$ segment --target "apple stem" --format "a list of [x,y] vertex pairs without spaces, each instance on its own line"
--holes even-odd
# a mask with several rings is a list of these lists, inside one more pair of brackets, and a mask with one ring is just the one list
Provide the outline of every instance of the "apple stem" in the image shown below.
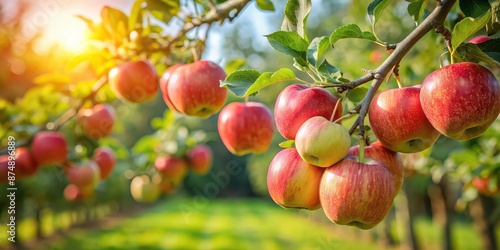
[[249,101],[249,96],[247,96],[249,95],[245,96],[245,103],[248,103]]
[[403,88],[402,83],[401,83],[399,75],[395,75],[395,78],[398,85],[398,89],[399,87],[400,89]]
[[361,163],[365,163],[364,152],[365,145],[365,141],[364,137],[360,135],[359,137],[358,135],[359,145],[360,145],[359,150],[359,162]]
[[195,62],[199,60],[199,58],[195,47],[191,47],[191,51],[193,56],[193,58]]
[[338,108],[339,104],[342,101],[343,97],[340,97],[337,101],[333,111],[330,118],[330,122],[333,122],[334,117]]

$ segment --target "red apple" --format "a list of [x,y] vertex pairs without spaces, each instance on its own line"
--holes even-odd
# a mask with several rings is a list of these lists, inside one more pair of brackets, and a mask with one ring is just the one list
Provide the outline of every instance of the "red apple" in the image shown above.
[[218,132],[225,146],[232,154],[240,156],[250,153],[256,154],[265,152],[270,145],[274,130],[273,118],[270,109],[261,103],[253,102],[249,102],[243,103],[233,102],[224,107],[219,116],[218,121]]
[[134,103],[140,103],[152,99],[156,94],[158,87],[158,76],[155,68],[149,61],[141,60],[142,61],[128,62],[114,68],[109,72],[108,81],[112,90],[117,96],[123,100]]
[[81,123],[83,129],[89,137],[95,140],[108,136],[112,131],[114,126],[115,118],[115,112],[112,106],[107,104],[98,104],[90,109],[86,109],[82,110],[79,114],[79,119]]
[[393,176],[384,164],[377,160],[369,158],[365,158],[365,163],[360,163],[358,157],[349,156],[324,171],[320,185],[320,197],[321,205],[327,217],[333,222],[342,225],[354,226],[365,230],[372,228],[383,220],[390,211],[395,194],[395,187]]
[[498,116],[500,112],[500,89],[498,81],[492,73],[486,68],[480,65],[468,62],[463,62],[449,65],[434,71],[425,78],[422,87],[420,97],[423,111],[433,127],[446,136],[453,139],[460,140],[468,140],[480,136],[493,122]]
[[99,182],[100,178],[99,167],[95,161],[90,160],[85,162],[79,166],[75,165],[70,166],[67,173],[67,177],[70,183],[74,184],[78,187],[80,192],[85,196],[91,194]]
[[[10,181],[8,179],[9,175],[8,172],[10,171],[9,168],[9,156],[7,155],[1,155],[0,158],[0,183],[6,184]],[[15,172],[14,173],[15,175]]]
[[281,151],[276,155],[270,164],[267,176],[267,184],[270,196],[277,204],[285,208],[300,208],[314,210],[320,208],[319,191],[319,186],[322,175],[325,169],[314,166],[304,161],[299,155],[296,149],[292,148],[288,148]]
[[32,142],[31,147],[31,151],[32,155],[37,163],[41,166],[46,165],[59,164],[63,164],[66,160],[68,152],[68,147],[66,141],[64,137],[61,133],[57,132],[47,131],[42,131],[35,135]]
[[186,161],[183,158],[177,157],[170,155],[164,155],[166,156],[161,156],[156,159],[154,164],[156,168],[165,177],[174,179],[179,180],[183,179],[186,176],[188,168]]
[[83,196],[80,192],[79,188],[76,185],[72,184],[68,184],[65,188],[63,192],[64,198],[68,201],[74,201],[79,200],[83,198]]
[[[364,156],[370,158],[378,160],[383,163],[388,169],[391,173],[393,177],[395,186],[395,195],[398,194],[403,182],[404,176],[404,166],[401,155],[398,153],[390,150],[384,147],[381,143],[377,141],[364,148]],[[350,148],[348,156],[359,156],[359,144]]]
[[190,168],[194,173],[198,174],[203,175],[207,174],[211,167],[212,163],[212,157],[213,159],[212,150],[207,145],[201,144],[197,145],[190,149],[187,153],[188,164]]
[[160,85],[164,100],[169,108],[183,114],[207,118],[216,113],[222,108],[226,100],[227,94],[227,88],[220,88],[220,81],[225,79],[226,75],[223,69],[213,62],[200,60],[189,64],[175,65],[167,70],[162,77]]
[[469,40],[469,43],[478,44],[479,44],[486,41],[490,40],[490,38],[488,36],[484,35],[480,35],[478,36],[477,36]]
[[315,116],[304,122],[298,131],[295,140],[295,145],[300,156],[307,162],[316,166],[323,167],[328,167],[343,159],[348,153],[351,143],[351,139],[348,131],[341,125],[337,123],[334,123],[321,116]]
[[15,160],[15,171],[18,179],[19,178],[24,177],[28,177],[34,175],[39,170],[39,166],[35,161],[33,157],[28,149],[24,147],[20,147],[15,150],[16,159]]
[[102,179],[106,179],[111,173],[116,163],[116,159],[113,150],[107,147],[99,147],[94,151],[94,155],[92,159],[92,160],[96,162],[100,170],[100,178]]
[[369,117],[370,125],[375,135],[379,140],[382,145],[391,150],[397,152],[411,153],[421,151],[432,146],[439,136],[439,132],[435,129],[427,119],[422,109],[420,102],[420,89],[413,87],[406,87],[397,89],[388,89],[377,94],[372,101],[369,111]]
[[491,178],[489,176],[487,177],[480,177],[476,176],[475,178],[474,176],[471,182],[473,186],[477,189],[479,193],[485,196],[492,197],[498,194],[500,194],[500,189],[498,188],[498,184],[497,182],[497,187],[494,189],[491,188],[490,185]]
[[154,183],[159,183],[158,185],[162,193],[167,194],[171,194],[178,190],[179,187],[181,186],[182,180],[178,180],[170,178],[167,177],[160,174],[156,174],[152,179]]
[[[301,125],[307,120],[315,116],[322,116],[328,119],[330,119],[338,99],[325,89],[316,87],[309,87],[304,85],[292,84],[285,88],[277,97],[274,111],[276,127],[282,136],[291,140],[295,139],[296,134]],[[334,120],[340,118],[342,115],[342,105],[339,105],[335,114]]]
[[159,197],[161,193],[160,186],[159,188],[158,184],[153,182],[150,177],[146,175],[138,176],[133,178],[131,182],[130,187],[131,194],[134,200],[138,202],[152,202],[156,201]]

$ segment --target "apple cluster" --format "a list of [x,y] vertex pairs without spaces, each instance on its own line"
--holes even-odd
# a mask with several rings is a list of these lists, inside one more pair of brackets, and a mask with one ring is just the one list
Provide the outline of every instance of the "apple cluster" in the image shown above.
[[132,180],[130,187],[131,194],[134,199],[139,202],[153,202],[157,200],[161,194],[172,194],[179,188],[189,171],[199,175],[206,175],[210,170],[212,166],[213,156],[212,150],[206,144],[199,144],[187,150],[185,154],[181,156],[168,154],[159,156],[155,159],[154,165],[157,172],[152,178],[146,175],[135,176]]

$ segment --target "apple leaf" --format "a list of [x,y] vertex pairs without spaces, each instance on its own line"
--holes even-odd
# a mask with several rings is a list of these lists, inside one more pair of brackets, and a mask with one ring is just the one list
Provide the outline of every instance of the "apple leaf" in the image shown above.
[[362,32],[360,28],[355,24],[347,24],[349,25],[342,26],[334,30],[329,39],[332,45],[337,41],[341,39],[348,38],[353,38],[366,39],[371,41],[375,41],[377,40],[374,34],[368,31]]
[[364,87],[358,87],[349,91],[347,98],[354,103],[358,103],[358,102],[362,101],[366,94],[368,90],[368,88]]
[[64,74],[55,72],[53,73],[49,73],[41,75],[35,78],[34,81],[35,84],[44,85],[44,84],[61,85],[66,85],[70,83],[71,82],[71,78],[66,74]]
[[[467,43],[463,44],[457,48],[457,52],[461,60],[465,61],[476,62],[474,63],[484,62],[491,66],[500,67],[500,52],[494,50],[493,46],[490,51],[489,44],[481,44],[481,47],[485,49],[483,52],[479,46],[475,44]],[[498,44],[500,39],[495,39],[491,45]]]
[[303,38],[296,32],[292,31],[278,31],[273,33],[266,36],[271,46],[278,51],[279,51],[293,57],[299,64],[303,66],[307,66],[307,58],[308,42]]
[[369,17],[372,27],[376,26],[375,25],[382,13],[392,0],[376,0],[372,2],[371,2],[368,7],[368,13]]
[[297,79],[293,71],[287,68],[283,68],[275,72],[265,72],[261,74],[258,71],[245,69],[246,70],[238,70],[229,75],[225,80],[221,82],[221,87],[226,87],[235,94],[240,97],[250,96],[256,93],[262,89],[272,84]]
[[294,148],[295,146],[294,140],[289,140],[279,143],[279,146],[282,148]]
[[488,35],[492,35],[496,33],[500,30],[500,1],[492,1],[491,3],[491,7],[492,15],[491,22],[486,26],[486,30],[488,34]]
[[308,48],[307,55],[308,60],[310,64],[317,65],[322,56],[323,56],[329,47],[330,46],[329,39],[328,37],[324,36],[322,37],[317,37],[313,39]]
[[143,12],[142,5],[145,0],[136,0],[133,5],[130,12],[130,15],[128,19],[128,24],[129,30],[133,30],[142,26],[143,14]]
[[167,23],[175,16],[179,13],[181,9],[180,6],[180,1],[178,0],[146,0],[147,4],[147,8],[150,12],[156,19],[161,21]]
[[478,31],[488,23],[491,17],[490,11],[489,10],[480,17],[475,19],[470,17],[465,18],[455,25],[454,29],[453,29],[451,42],[453,51],[455,51],[461,43],[465,41],[469,37],[474,34]]
[[275,10],[273,3],[269,0],[256,0],[257,6],[258,8],[262,10],[273,11]]
[[419,25],[418,24],[422,17],[426,8],[426,4],[425,0],[417,0],[412,2],[408,5],[407,10],[410,15],[417,25]]
[[478,18],[485,14],[490,8],[490,4],[488,0],[459,0],[459,3],[460,9],[466,17]]
[[104,28],[110,36],[116,41],[121,42],[123,38],[128,36],[128,17],[121,11],[117,9],[109,7],[110,6],[106,6],[102,8],[101,13],[102,23]]
[[233,60],[232,60],[227,63],[225,69],[226,74],[230,74],[237,70],[241,69],[246,63],[246,60],[242,58],[238,58]]
[[272,84],[296,79],[296,77],[293,71],[287,68],[283,68],[273,73],[271,72],[266,72],[262,73],[259,77],[248,89],[244,95],[245,96],[247,96],[252,95],[256,93],[260,90]]
[[288,1],[285,7],[284,14],[284,19],[282,23],[281,30],[284,31],[291,31],[298,32],[296,33],[307,41],[306,28],[306,22],[312,7],[311,0],[288,0]]
[[318,68],[318,70],[322,77],[326,78],[329,81],[336,83],[348,82],[348,81],[342,78],[342,72],[336,67],[332,65],[325,60]]

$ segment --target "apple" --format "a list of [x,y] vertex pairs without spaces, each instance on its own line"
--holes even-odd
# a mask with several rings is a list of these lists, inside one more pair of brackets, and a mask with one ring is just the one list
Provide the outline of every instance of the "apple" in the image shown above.
[[490,38],[488,36],[484,35],[480,35],[475,37],[471,39],[470,39],[468,43],[479,44],[486,41],[490,40]]
[[319,191],[319,187],[322,175],[325,169],[314,166],[304,161],[299,155],[296,149],[292,148],[288,148],[279,152],[270,163],[267,176],[267,184],[270,196],[277,204],[285,208],[299,208],[313,210],[320,208]]
[[233,102],[224,107],[219,116],[218,121],[218,131],[223,143],[230,152],[235,155],[240,156],[250,153],[258,154],[266,151],[270,145],[274,130],[273,118],[270,109],[261,103],[253,102],[244,102],[246,103]]
[[94,154],[92,158],[92,160],[96,162],[100,170],[100,178],[102,179],[106,179],[111,173],[116,163],[116,159],[113,150],[108,147],[99,147],[95,149]]
[[[381,143],[377,141],[364,148],[364,156],[370,158],[378,160],[383,163],[388,169],[391,173],[393,177],[395,186],[395,196],[399,193],[403,182],[404,176],[404,166],[401,155],[398,153],[390,150],[384,147]],[[348,153],[348,156],[359,156],[359,145],[351,147]]]
[[27,147],[20,147],[15,150],[15,172],[18,178],[24,177],[28,177],[36,174],[39,169],[39,164],[37,164]]
[[61,133],[57,132],[47,131],[43,131],[36,134],[33,139],[31,146],[31,152],[33,157],[37,163],[41,166],[46,165],[59,164],[63,164],[66,160],[68,152],[68,147],[66,141],[64,137]]
[[183,158],[177,157],[171,155],[167,155],[163,156],[157,157],[154,164],[157,170],[164,176],[168,178],[176,179],[177,180],[181,180],[186,176],[188,169],[187,163],[186,162]]
[[110,70],[108,77],[108,81],[112,90],[120,99],[134,103],[140,103],[152,99],[155,95],[158,89],[158,76],[155,68],[149,61],[143,60],[125,63]]
[[319,195],[322,207],[326,216],[333,222],[342,225],[354,226],[364,230],[372,228],[382,221],[390,211],[395,194],[395,186],[393,176],[384,164],[377,160],[369,158],[365,158],[365,163],[360,163],[358,157],[348,156],[339,162],[326,169],[321,179]]
[[389,89],[378,93],[372,101],[369,111],[369,121],[373,132],[383,146],[395,152],[412,153],[421,151],[432,146],[440,134],[431,124],[427,119],[422,109],[420,102],[420,88],[410,87],[395,89]]
[[68,170],[66,174],[69,181],[71,183],[78,187],[81,194],[86,196],[92,193],[94,189],[98,184],[100,180],[100,175],[99,168],[96,162],[91,160],[87,160],[89,161],[84,162],[80,165],[71,165]]
[[174,65],[166,70],[160,80],[160,86],[164,101],[170,109],[182,114],[207,118],[216,113],[222,108],[225,103],[227,95],[227,88],[220,88],[220,81],[226,79],[226,74],[222,68],[216,64],[212,62],[204,60],[200,60],[189,64]]
[[64,189],[63,193],[64,197],[67,201],[75,201],[83,198],[83,196],[80,192],[79,188],[76,185],[72,184],[68,184]]
[[159,197],[161,193],[160,187],[155,183],[153,181],[149,176],[145,175],[140,175],[142,176],[137,176],[133,178],[131,182],[130,187],[131,194],[134,200],[138,202],[152,202],[156,201]]
[[307,162],[313,165],[321,167],[328,167],[343,159],[348,153],[351,143],[351,139],[347,130],[341,125],[330,121],[324,117],[320,116],[315,116],[304,122],[297,132],[295,143],[299,155]]
[[473,186],[477,189],[479,193],[485,196],[492,197],[498,194],[500,194],[500,189],[498,188],[498,184],[497,182],[497,187],[493,190],[490,186],[490,177],[482,177],[476,176],[475,178],[474,176],[471,182]]
[[[309,87],[304,85],[292,84],[281,91],[276,100],[276,104],[274,110],[275,120],[276,126],[281,135],[287,139],[294,140],[298,130],[303,123],[310,118],[316,116],[322,116],[328,119],[330,119],[338,99],[325,89],[316,87]],[[339,105],[334,116],[334,121],[342,116],[342,105]]]
[[10,171],[9,168],[9,159],[8,161],[9,156],[7,155],[1,155],[0,158],[0,183],[6,184],[9,182],[8,179],[9,175],[8,172]]
[[160,174],[158,174],[152,177],[153,182],[158,183],[160,189],[162,193],[166,194],[170,194],[174,193],[178,189],[182,182],[182,180],[178,180],[170,178],[167,177]]
[[108,136],[112,131],[114,126],[115,118],[115,112],[112,106],[107,104],[98,104],[90,109],[83,109],[79,114],[79,120],[85,133],[91,138],[95,140]]
[[425,78],[421,89],[420,98],[423,111],[433,127],[446,136],[453,139],[460,140],[468,140],[480,136],[493,122],[498,116],[500,112],[500,87],[498,82],[494,75],[486,68],[480,65],[468,62],[461,62],[443,67],[434,71]]
[[212,161],[213,157],[212,150],[207,145],[202,144],[198,145],[197,145],[190,149],[187,153],[188,164],[190,168],[193,172],[197,174],[204,175],[208,173],[212,165]]

